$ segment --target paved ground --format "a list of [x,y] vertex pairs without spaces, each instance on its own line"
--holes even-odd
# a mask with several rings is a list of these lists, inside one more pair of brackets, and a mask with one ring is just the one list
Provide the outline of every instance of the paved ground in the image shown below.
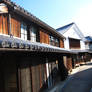
[[91,62],[89,63],[88,63],[85,65],[79,67],[73,70],[72,74],[70,75],[66,81],[58,83],[59,84],[47,92],[92,92],[92,88],[91,90],[92,86],[92,62]]
[[73,75],[71,75],[73,76],[69,78],[66,82],[62,89],[61,89],[57,92],[91,92],[92,84],[92,63],[88,63],[87,65],[80,66],[78,69],[78,73],[76,73]]

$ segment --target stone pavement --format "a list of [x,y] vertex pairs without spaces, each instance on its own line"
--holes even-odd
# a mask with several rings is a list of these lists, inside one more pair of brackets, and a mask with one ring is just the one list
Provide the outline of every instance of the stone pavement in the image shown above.
[[54,87],[48,91],[46,92],[91,92],[92,91],[91,87],[92,89],[92,62],[88,62],[87,64],[76,68],[77,69],[73,69],[73,71],[65,81],[59,83]]

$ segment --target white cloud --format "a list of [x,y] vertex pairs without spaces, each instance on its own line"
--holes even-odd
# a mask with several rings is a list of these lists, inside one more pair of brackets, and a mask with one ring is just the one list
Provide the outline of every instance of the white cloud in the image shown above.
[[92,4],[88,5],[82,8],[77,12],[76,17],[73,18],[75,19],[73,19],[76,24],[77,24],[79,28],[83,33],[85,36],[90,35],[92,36]]

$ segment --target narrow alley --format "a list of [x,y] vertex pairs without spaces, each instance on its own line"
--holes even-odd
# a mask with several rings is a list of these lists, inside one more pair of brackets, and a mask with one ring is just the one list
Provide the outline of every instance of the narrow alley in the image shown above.
[[73,70],[75,71],[73,71],[74,73],[69,76],[67,80],[63,83],[61,83],[57,86],[55,87],[51,90],[49,91],[52,92],[92,92],[91,90],[92,86],[92,62],[90,62],[84,65],[81,65],[81,66]]
[[78,73],[76,73],[71,77],[70,78],[60,92],[90,92],[90,91],[92,87],[92,63],[89,63],[85,65],[80,67],[80,69]]

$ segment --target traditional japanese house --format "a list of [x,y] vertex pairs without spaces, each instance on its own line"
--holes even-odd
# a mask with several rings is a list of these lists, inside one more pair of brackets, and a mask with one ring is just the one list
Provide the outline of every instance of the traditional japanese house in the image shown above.
[[63,64],[63,56],[68,55],[69,59],[70,52],[69,51],[64,49],[64,44],[63,40],[66,38],[60,34],[53,28],[48,25],[21,7],[17,5],[9,0],[0,0],[0,92],[38,92],[42,91],[42,89],[50,87],[56,83],[56,75],[58,75],[57,71],[59,70],[60,74],[62,79],[68,74],[64,72],[65,70],[65,68]]
[[88,52],[85,48],[85,38],[83,34],[80,30],[75,23],[71,23],[69,24],[64,26],[57,29],[57,31],[61,34],[67,38],[64,40],[64,45],[65,49],[67,49],[76,53],[77,54],[73,55],[72,62],[67,62],[67,67],[71,70],[73,65],[73,67],[76,65],[78,65],[83,62],[87,60],[88,59],[84,57],[86,57]]
[[90,36],[86,36],[85,39],[86,39],[85,44],[85,49],[89,51],[88,60],[89,62],[90,58],[92,62],[92,57],[91,59],[92,55],[92,37]]

